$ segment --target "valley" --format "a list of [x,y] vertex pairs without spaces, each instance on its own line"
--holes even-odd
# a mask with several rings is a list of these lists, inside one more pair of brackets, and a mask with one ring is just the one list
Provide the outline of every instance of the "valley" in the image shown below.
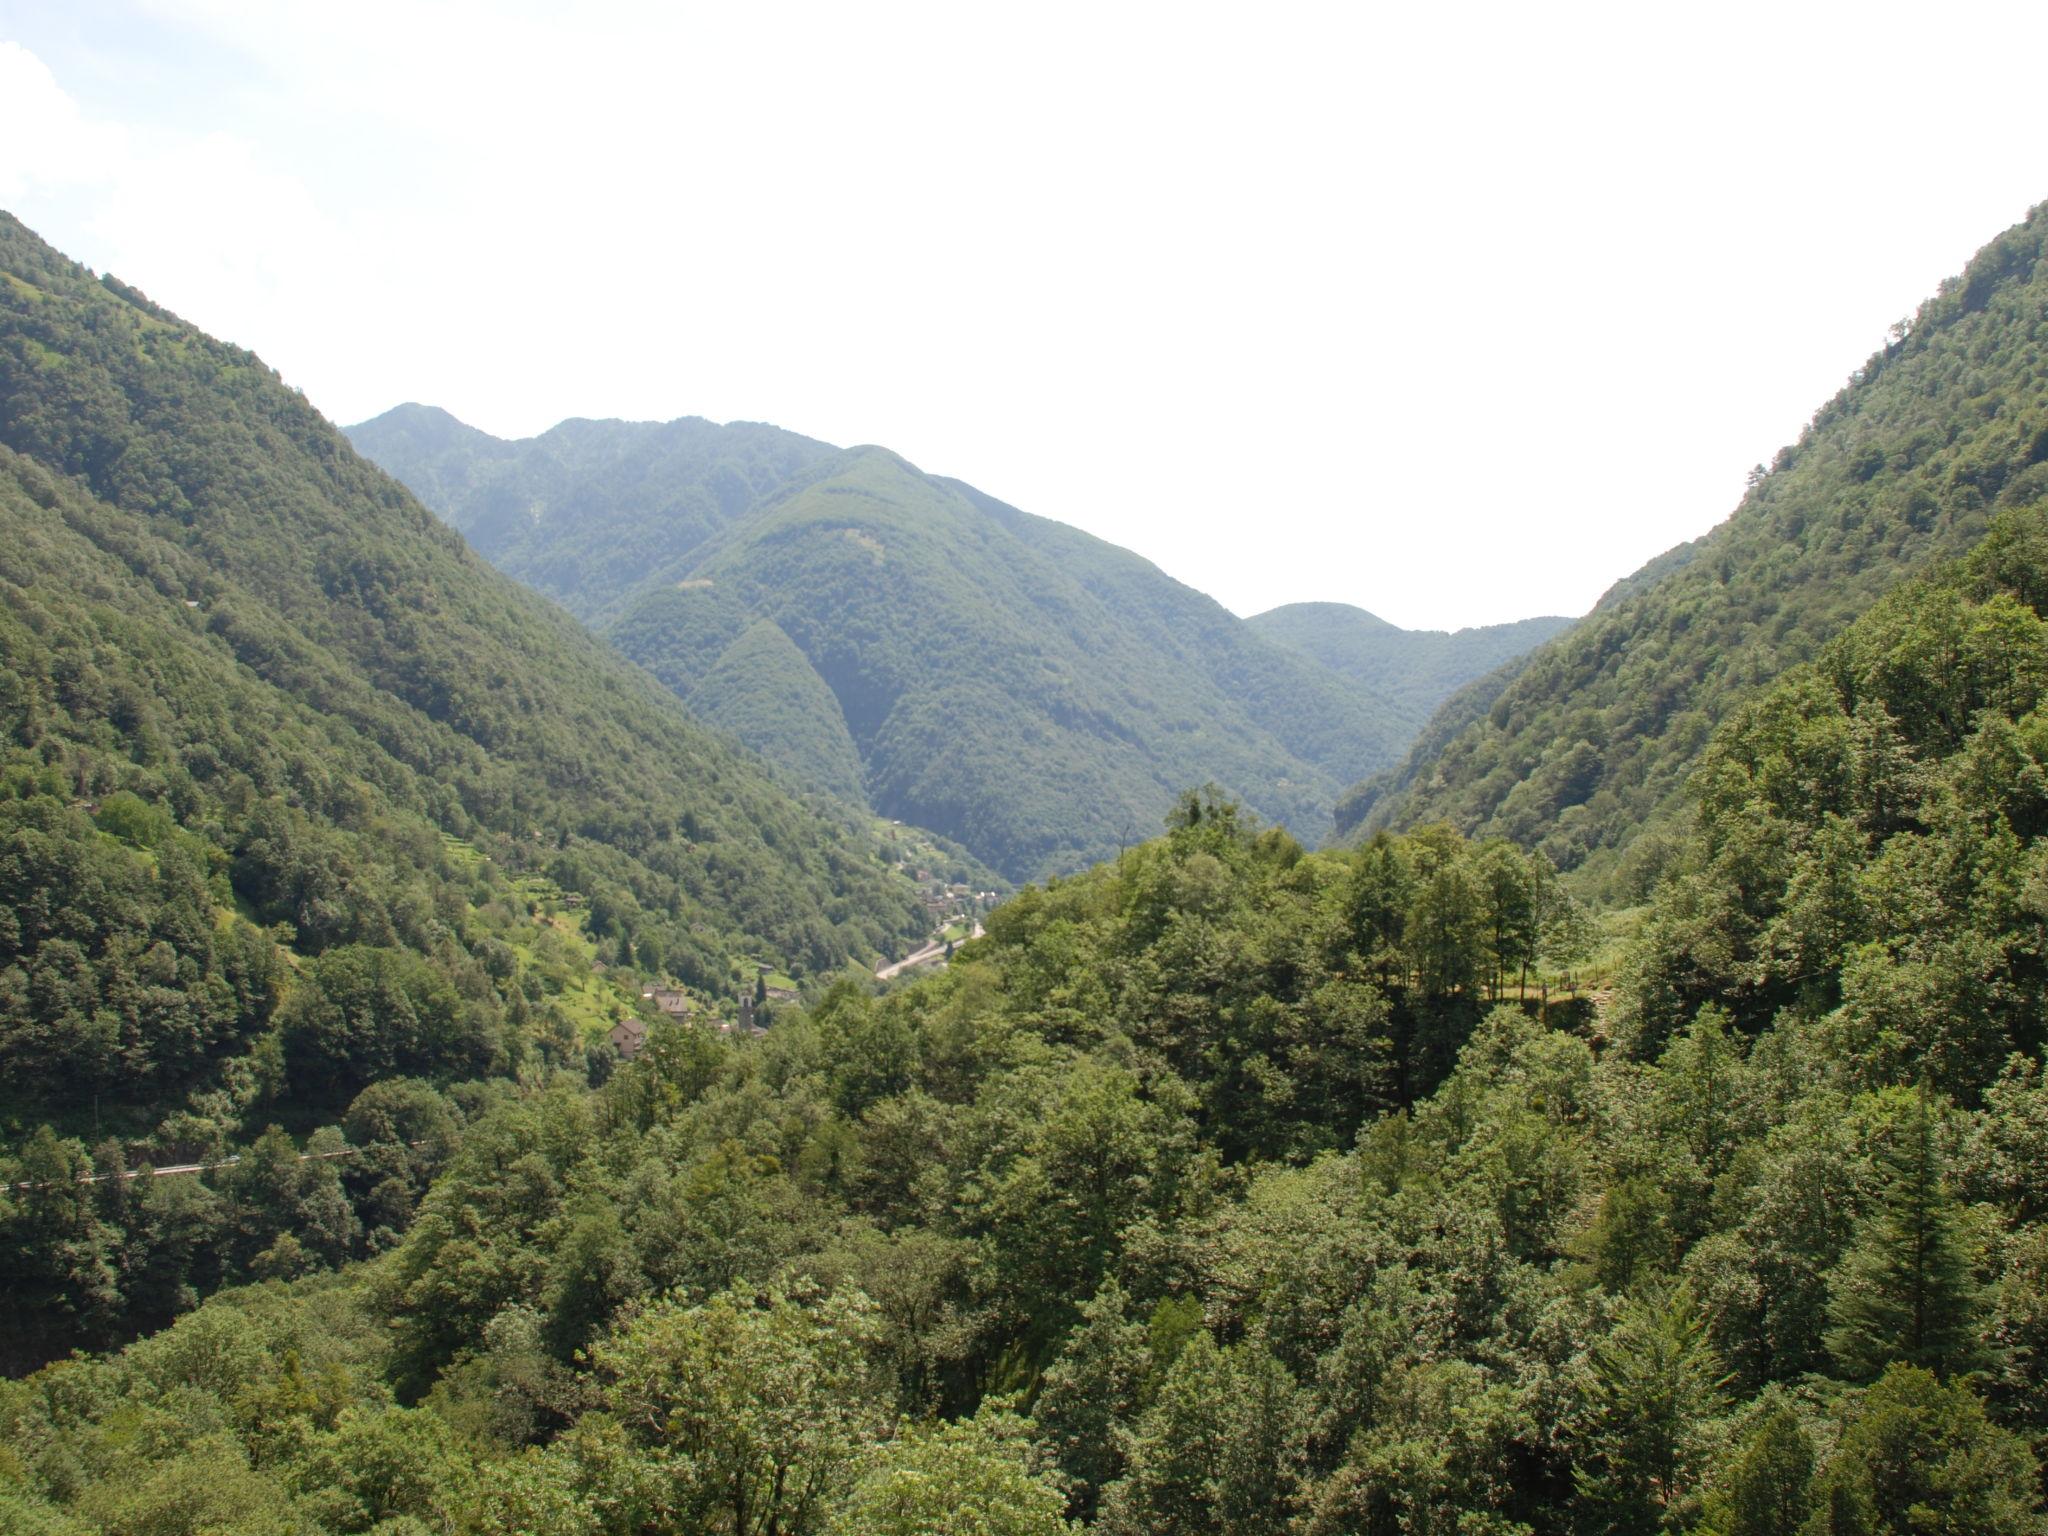
[[1591,614],[1444,633],[1400,630],[1343,603],[1291,603],[1245,620],[1136,555],[870,446],[842,448],[756,423],[576,421],[512,442],[408,405],[342,433],[262,361],[0,218],[0,1529],[38,1536],[1340,1536],[2039,1535],[2048,1511],[2048,203],[1983,246],[1756,477],[1724,523],[1617,582]]
[[502,569],[562,602],[677,694],[699,718],[740,738],[798,787],[945,835],[1012,882],[1085,868],[1155,827],[1184,787],[1211,782],[1306,840],[1322,840],[1341,787],[1392,764],[1444,696],[1567,622],[1549,619],[1483,636],[1410,635],[1357,610],[1338,657],[1295,642],[1282,614],[1245,622],[1136,555],[921,470],[882,448],[839,449],[761,424],[566,422],[537,438],[504,443],[429,407],[405,405],[349,430],[356,446],[407,484]]

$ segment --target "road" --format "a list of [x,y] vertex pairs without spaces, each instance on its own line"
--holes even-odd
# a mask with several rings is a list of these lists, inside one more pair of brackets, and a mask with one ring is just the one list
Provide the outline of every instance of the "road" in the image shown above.
[[[94,1183],[112,1180],[132,1180],[145,1174],[156,1177],[198,1173],[238,1165],[242,1158],[238,1155],[214,1163],[192,1163],[135,1169],[116,1174],[99,1174],[81,1175],[74,1181],[78,1183]],[[330,1152],[297,1154],[295,1160],[300,1162],[350,1157],[372,1150],[382,1150],[394,1144],[381,1144],[375,1147],[362,1148],[350,1147]],[[31,1182],[23,1182],[10,1186],[18,1190],[48,1186]],[[414,1149],[426,1145],[426,1141],[414,1141],[403,1145]]]
[[[946,942],[940,938],[913,952],[902,960],[878,969],[875,974],[878,980],[891,980],[906,970],[913,969],[945,958]],[[969,939],[977,939],[984,936],[985,930],[977,920]]]

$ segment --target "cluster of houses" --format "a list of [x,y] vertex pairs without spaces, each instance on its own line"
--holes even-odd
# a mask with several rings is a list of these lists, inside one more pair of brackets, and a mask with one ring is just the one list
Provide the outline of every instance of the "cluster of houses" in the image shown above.
[[946,882],[935,877],[930,870],[920,868],[913,873],[919,887],[921,902],[937,929],[956,917],[972,917],[994,905],[999,893],[992,891],[978,891],[963,882]]
[[[647,1012],[678,1021],[689,1021],[699,1010],[699,1004],[682,990],[652,987],[643,989],[640,996]],[[631,1061],[645,1048],[650,1026],[639,1017],[623,1017],[606,1036],[622,1059]],[[756,1021],[757,995],[743,990],[738,1000],[737,1018],[715,1017],[708,1021],[721,1034],[764,1034],[766,1028]],[[767,1004],[796,1004],[800,993],[793,987],[765,984],[768,967],[760,966],[760,998]]]

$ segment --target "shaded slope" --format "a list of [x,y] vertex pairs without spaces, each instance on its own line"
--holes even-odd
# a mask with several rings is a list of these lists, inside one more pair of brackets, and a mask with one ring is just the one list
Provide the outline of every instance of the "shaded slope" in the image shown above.
[[1909,330],[1866,364],[1761,478],[1726,524],[1625,581],[1578,627],[1535,652],[1484,710],[1431,757],[1396,774],[1384,795],[1369,790],[1346,797],[1346,826],[1413,825],[1441,819],[1467,831],[1539,846],[1561,866],[1611,867],[1644,827],[1676,810],[1680,788],[1715,723],[1760,686],[1804,660],[1898,580],[1975,542],[1994,507],[2029,505],[2048,493],[2048,274],[2041,262],[2048,207],[1997,239],[1920,311]]

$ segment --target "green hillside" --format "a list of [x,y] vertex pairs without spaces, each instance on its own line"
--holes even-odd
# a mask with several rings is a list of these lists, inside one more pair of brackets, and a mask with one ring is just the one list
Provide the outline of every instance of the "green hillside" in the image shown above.
[[1457,690],[1568,629],[1574,620],[1551,616],[1449,632],[1403,630],[1362,609],[1340,603],[1316,602],[1285,605],[1251,617],[1246,623],[1266,637],[1307,655],[1327,668],[1362,684],[1405,711],[1412,730],[1420,732],[1438,706]]
[[618,602],[836,450],[777,427],[745,423],[718,425],[692,417],[660,424],[571,419],[534,438],[509,442],[482,433],[437,408],[408,403],[346,430],[357,449],[408,486],[495,566],[560,602],[589,623],[606,615]]
[[[2033,226],[1994,246],[1762,481],[1733,523],[1618,587],[1580,627],[1464,688],[1438,716],[1506,743],[1590,633],[1617,652],[1551,734],[1574,744],[1546,786],[1690,770],[1664,821],[1656,889],[1632,910],[1591,912],[1541,851],[1434,821],[1315,853],[1214,790],[1180,794],[1158,835],[1003,903],[939,974],[884,990],[859,973],[814,986],[761,1037],[657,1019],[632,1060],[596,1048],[591,996],[655,976],[653,945],[738,974],[855,939],[895,898],[872,865],[542,600],[489,573],[263,371],[5,227],[0,330],[0,1043],[11,1116],[0,1164],[0,1529],[38,1536],[1152,1536],[2043,1536],[2048,1519],[2048,453]],[[869,449],[820,461],[634,601],[653,653],[737,708],[801,656],[875,780],[875,762],[1119,766],[1087,743],[1293,671],[1284,649],[1223,650],[1200,603],[1144,567]],[[1184,693],[1124,698],[1102,674],[1171,640]],[[735,877],[774,887],[783,952],[751,955]],[[1268,753],[1314,726],[1285,699],[1229,718]],[[817,708],[777,724],[797,755],[819,749]],[[886,858],[945,868],[908,828]]]
[[351,430],[357,445],[407,482],[503,569],[559,597],[673,689],[701,718],[732,731],[797,782],[948,836],[1012,878],[1084,866],[1151,827],[1184,787],[1212,781],[1312,840],[1327,834],[1331,802],[1367,766],[1389,766],[1424,719],[1438,683],[1388,665],[1386,682],[1348,676],[1265,636],[1137,556],[870,448],[841,451],[755,424],[569,422],[533,440],[501,443],[423,406],[404,406]]
[[1155,825],[1181,788],[1213,780],[1269,817],[1320,837],[1345,763],[1392,760],[1399,730],[1361,689],[1250,633],[1227,611],[1126,552],[923,473],[884,449],[857,449],[833,460],[687,557],[684,577],[644,590],[607,630],[614,643],[691,699],[733,680],[728,645],[760,645],[758,629],[738,627],[741,612],[785,635],[837,703],[835,723],[813,690],[788,687],[780,721],[765,719],[761,692],[749,741],[771,755],[769,732],[803,742],[810,783],[826,784],[848,741],[859,755],[866,798],[876,811],[947,835],[1010,877],[1082,867]]
[[[1897,590],[1714,732],[1694,784],[1696,818],[1651,909],[1600,934],[1612,999],[1565,995],[1594,935],[1540,858],[1437,827],[1316,854],[1211,796],[1182,799],[1163,838],[1005,904],[945,973],[882,996],[845,982],[756,1042],[678,1031],[595,1090],[567,1080],[446,1113],[447,1154],[380,1261],[226,1294],[155,1338],[0,1385],[0,1522],[42,1534],[476,1531],[491,1536],[632,1536],[674,1530],[807,1536],[1445,1533],[2040,1536],[2048,1394],[2048,1091],[2041,1068],[2048,832],[2048,517],[2004,511],[1972,557]],[[69,1189],[40,1200],[89,1242],[109,1221]],[[2,1253],[75,1263],[20,1216]]]
[[1780,452],[1725,524],[1623,583],[1585,620],[1529,657],[1477,718],[1442,743],[1439,730],[1395,774],[1346,795],[1342,829],[1447,822],[1476,836],[1504,835],[1624,892],[1644,887],[1666,842],[1644,843],[1631,865],[1623,854],[1646,828],[1668,822],[1680,804],[1681,788],[1716,723],[1788,668],[1814,658],[1826,641],[1900,579],[1973,544],[1996,508],[2029,506],[2048,494],[2048,265],[2042,262],[2047,206],[1991,243],[1819,412],[1796,444]]
[[[907,882],[886,869],[881,850],[803,805],[557,607],[490,569],[251,355],[205,337],[112,279],[96,280],[8,218],[0,219],[0,1043],[0,1148],[34,1148],[42,1124],[118,1137],[106,1155],[166,1162],[224,1153],[275,1121],[304,1134],[394,1079],[461,1083],[555,1064],[580,1072],[645,980],[681,981],[711,1003],[751,980],[758,954],[812,976],[901,949],[926,926]],[[91,1258],[105,1283],[49,1312],[0,1319],[0,1355],[56,1350],[162,1315],[212,1280],[249,1273],[270,1241],[213,1255],[197,1279],[157,1284],[121,1267],[155,1262],[141,1236],[132,1253]],[[331,1234],[330,1258],[370,1240],[361,1226]]]

